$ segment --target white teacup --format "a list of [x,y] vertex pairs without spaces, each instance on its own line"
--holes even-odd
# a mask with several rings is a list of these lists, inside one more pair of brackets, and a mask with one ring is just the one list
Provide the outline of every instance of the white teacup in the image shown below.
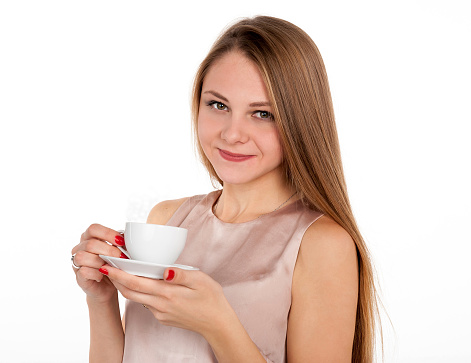
[[187,233],[187,229],[177,227],[161,225],[133,222],[127,222],[124,235],[126,248],[131,258],[131,259],[141,261],[158,264],[170,265],[174,264],[184,247],[186,242]]

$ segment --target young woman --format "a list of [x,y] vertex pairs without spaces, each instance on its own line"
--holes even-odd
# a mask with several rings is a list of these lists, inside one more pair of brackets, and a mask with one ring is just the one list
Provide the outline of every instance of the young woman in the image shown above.
[[[221,35],[201,65],[195,79],[193,98],[193,122],[200,156],[211,177],[222,189],[204,195],[159,203],[152,209],[147,222],[188,228],[187,244],[177,262],[198,267],[201,271],[187,271],[176,268],[167,269],[162,280],[154,280],[131,275],[103,263],[98,255],[123,256],[118,249],[104,241],[123,246],[126,241],[115,231],[100,225],[91,225],[71,252],[78,283],[87,294],[91,329],[90,362],[371,362],[373,358],[376,300],[372,270],[367,249],[354,220],[347,195],[341,162],[332,104],[325,68],[315,44],[301,29],[286,21],[269,17],[240,20]],[[117,294],[118,290],[126,299],[125,324],[121,325]]]

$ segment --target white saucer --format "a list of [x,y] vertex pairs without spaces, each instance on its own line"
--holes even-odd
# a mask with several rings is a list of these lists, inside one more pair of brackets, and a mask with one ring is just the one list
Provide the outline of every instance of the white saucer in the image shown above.
[[156,264],[134,260],[113,257],[101,255],[99,255],[103,260],[112,266],[122,270],[130,274],[156,279],[163,279],[163,275],[166,268],[173,267],[186,270],[190,270],[195,271],[200,269],[190,266],[176,264],[170,265]]

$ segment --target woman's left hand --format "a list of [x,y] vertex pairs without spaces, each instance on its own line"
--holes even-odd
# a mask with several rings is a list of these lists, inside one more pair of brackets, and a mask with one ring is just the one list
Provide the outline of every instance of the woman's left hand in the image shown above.
[[132,275],[105,264],[100,270],[107,275],[113,284],[125,298],[145,305],[162,324],[194,331],[207,338],[211,335],[217,334],[217,328],[223,328],[225,322],[234,318],[235,313],[224,295],[221,285],[206,274],[200,271],[189,271],[171,267],[164,272],[164,280],[156,280]]

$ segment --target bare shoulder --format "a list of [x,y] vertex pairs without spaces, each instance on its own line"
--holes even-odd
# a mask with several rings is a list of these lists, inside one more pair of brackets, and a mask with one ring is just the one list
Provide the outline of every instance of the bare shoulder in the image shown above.
[[312,284],[314,279],[318,283],[334,279],[338,282],[342,281],[345,283],[355,283],[357,274],[357,251],[355,243],[347,231],[332,219],[326,216],[323,216],[309,227],[306,231],[302,240],[298,254],[298,258],[295,266],[293,282],[294,289],[298,286],[304,289],[306,284]]
[[189,199],[188,197],[185,198],[163,201],[154,206],[150,212],[146,223],[165,225],[170,219],[176,211],[185,201]]
[[307,258],[311,261],[316,260],[322,260],[328,262],[332,262],[340,260],[349,259],[356,262],[356,247],[352,238],[346,230],[329,217],[323,216],[309,227],[305,233],[300,247],[299,254],[300,258]]
[[347,231],[329,217],[323,216],[311,225],[304,234],[299,251],[292,282],[292,302],[288,324],[288,335],[287,339],[288,361],[293,362],[318,361],[325,362],[350,362],[354,335],[358,294],[358,271],[356,247],[354,241]]

